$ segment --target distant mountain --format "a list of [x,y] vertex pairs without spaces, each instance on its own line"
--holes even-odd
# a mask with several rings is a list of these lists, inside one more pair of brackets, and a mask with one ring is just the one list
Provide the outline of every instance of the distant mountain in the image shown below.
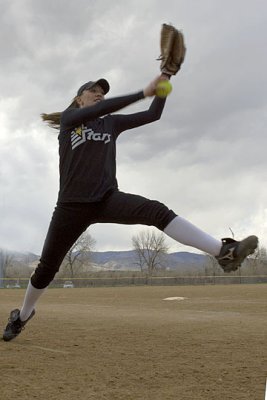
[[[118,251],[92,252],[84,255],[84,260],[89,260],[97,269],[114,270],[140,270],[135,250],[130,250],[128,251]],[[161,258],[161,266],[168,270],[176,270],[176,269],[189,271],[198,269],[199,270],[204,268],[208,261],[208,256],[203,254],[199,254],[188,252],[175,252],[167,254]],[[26,253],[14,252],[9,254],[11,254],[14,261],[18,264],[25,264],[29,265],[38,263],[40,256],[32,253]]]
[[208,258],[208,256],[204,254],[199,254],[188,252],[176,252],[168,254],[168,263],[170,268],[173,269],[178,266],[183,266],[187,267],[189,266],[200,267],[204,267],[207,262]]
[[107,269],[110,265],[110,269],[115,270],[113,269],[122,270],[131,270],[140,269],[136,263],[136,256],[134,251],[109,251],[105,252],[94,252],[90,253],[89,257],[91,262],[95,264],[102,265]]
[[[95,264],[105,265],[110,264],[113,270],[115,265],[117,269],[122,269],[131,270],[139,269],[136,253],[133,249],[129,251],[119,251],[97,252],[92,252],[90,255],[90,261]],[[161,266],[169,270],[180,269],[196,269],[203,268],[207,262],[208,258],[206,255],[187,252],[176,252],[170,253],[162,257],[161,262]]]
[[12,260],[13,260],[19,263],[29,264],[39,259],[41,257],[33,253],[29,252],[26,253],[13,251],[5,251],[6,255],[12,258]]
[[110,260],[123,262],[124,260],[127,264],[132,261],[136,258],[135,253],[134,251],[107,251],[105,252],[91,252],[90,254],[90,258],[94,263],[101,264],[105,264],[105,263],[110,261]]

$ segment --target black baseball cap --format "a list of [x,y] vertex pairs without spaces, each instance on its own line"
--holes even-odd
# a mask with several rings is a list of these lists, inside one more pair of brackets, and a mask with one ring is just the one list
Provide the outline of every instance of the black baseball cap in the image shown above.
[[90,81],[84,84],[79,88],[77,92],[77,96],[80,96],[84,90],[92,88],[93,86],[97,84],[98,85],[103,89],[105,95],[106,94],[109,92],[110,88],[110,86],[107,80],[102,78],[96,81]]

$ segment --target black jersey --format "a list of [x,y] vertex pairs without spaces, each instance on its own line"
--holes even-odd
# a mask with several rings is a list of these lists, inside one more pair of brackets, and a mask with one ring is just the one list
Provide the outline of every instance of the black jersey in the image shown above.
[[130,129],[152,122],[160,118],[166,100],[155,97],[148,110],[128,115],[110,115],[115,112],[135,102],[144,98],[142,91],[135,94],[104,100],[92,106],[83,108],[68,108],[62,113],[59,137],[59,151],[60,185],[58,202],[96,202],[102,200],[105,195],[111,191],[118,190],[118,185],[116,177],[116,139],[121,132]]

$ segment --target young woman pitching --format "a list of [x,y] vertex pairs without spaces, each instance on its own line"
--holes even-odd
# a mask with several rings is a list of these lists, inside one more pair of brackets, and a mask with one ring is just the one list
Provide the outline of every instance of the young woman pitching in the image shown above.
[[[19,335],[25,325],[35,314],[34,308],[37,301],[57,273],[66,253],[79,237],[90,225],[98,223],[139,224],[154,226],[178,242],[201,250],[214,256],[226,272],[236,270],[248,255],[255,251],[258,241],[257,236],[251,236],[241,241],[230,239],[217,240],[177,214],[162,203],[134,194],[125,193],[119,190],[116,175],[116,140],[121,133],[155,121],[160,119],[166,100],[155,96],[156,84],[166,76],[162,75],[152,81],[145,89],[132,94],[108,99],[103,99],[109,90],[109,83],[104,79],[87,82],[80,87],[75,98],[67,109],[61,113],[43,114],[43,120],[48,122],[51,126],[59,129],[59,137],[60,185],[58,198],[41,255],[40,261],[29,282],[22,307],[11,311],[8,323],[4,331],[3,338],[7,342]],[[144,111],[126,115],[114,113],[132,104],[142,100],[147,97],[154,97],[150,107]]]

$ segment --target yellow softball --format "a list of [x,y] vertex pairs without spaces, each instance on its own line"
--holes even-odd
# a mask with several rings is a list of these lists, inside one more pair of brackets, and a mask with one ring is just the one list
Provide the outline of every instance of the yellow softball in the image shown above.
[[172,90],[172,86],[169,80],[162,80],[157,84],[156,91],[156,95],[161,98],[164,98],[170,94]]

